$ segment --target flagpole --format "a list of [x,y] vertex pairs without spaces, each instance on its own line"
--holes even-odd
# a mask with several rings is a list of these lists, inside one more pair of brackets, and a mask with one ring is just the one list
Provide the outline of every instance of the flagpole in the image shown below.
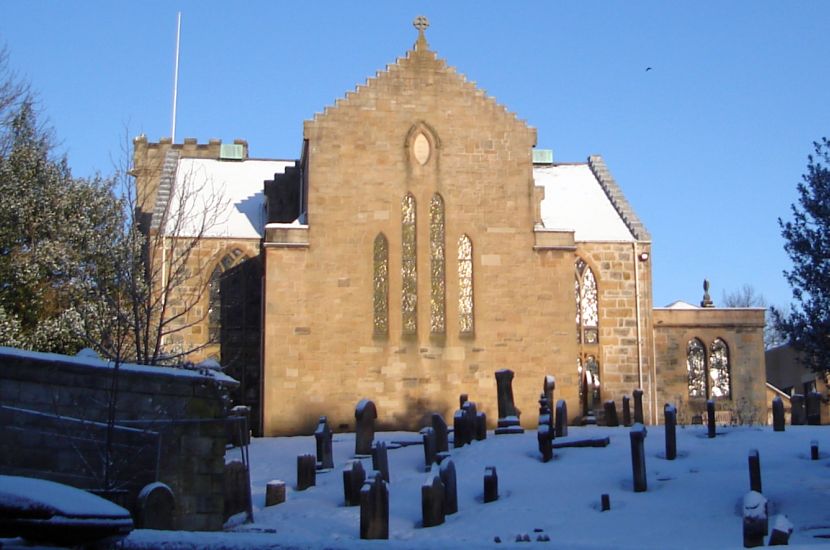
[[180,47],[181,14],[181,12],[178,12],[177,17],[177,28],[176,41],[175,62],[173,90],[172,115],[171,136],[171,142],[175,143],[176,121],[177,95],[179,67]]

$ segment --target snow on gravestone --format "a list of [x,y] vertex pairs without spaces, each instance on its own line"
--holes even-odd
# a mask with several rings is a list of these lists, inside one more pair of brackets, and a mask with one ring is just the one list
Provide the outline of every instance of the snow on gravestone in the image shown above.
[[630,432],[631,455],[632,463],[634,492],[644,492],[647,490],[646,467],[645,461],[644,442],[647,433],[645,426],[639,423],[635,423]]
[[764,538],[768,529],[768,521],[767,500],[761,493],[754,491],[750,491],[744,496],[742,513],[743,521],[743,543],[745,548],[763,546],[764,542]]
[[174,529],[173,520],[173,515],[175,508],[175,499],[171,487],[158,481],[147,485],[138,493],[136,505],[136,527],[140,529],[170,530]]

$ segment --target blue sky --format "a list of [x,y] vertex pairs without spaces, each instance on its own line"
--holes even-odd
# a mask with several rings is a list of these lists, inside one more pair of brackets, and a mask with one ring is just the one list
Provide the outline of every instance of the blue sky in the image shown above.
[[538,147],[553,149],[557,161],[583,161],[591,154],[601,154],[653,237],[654,303],[659,307],[677,299],[699,302],[703,277],[710,278],[716,304],[724,292],[750,283],[773,304],[788,304],[791,294],[781,272],[789,266],[776,218],[787,216],[814,140],[830,134],[830,32],[830,1],[595,2],[290,2],[164,1],[138,2],[50,1],[16,2],[0,0],[0,41],[8,47],[13,67],[31,82],[77,176],[111,172],[126,135],[145,133],[152,142],[170,134],[170,123],[176,12],[183,12],[177,138],[248,139],[252,157],[296,158],[300,150],[303,122],[410,49],[417,35],[410,22],[421,13],[431,20],[426,39],[439,55],[538,130]]

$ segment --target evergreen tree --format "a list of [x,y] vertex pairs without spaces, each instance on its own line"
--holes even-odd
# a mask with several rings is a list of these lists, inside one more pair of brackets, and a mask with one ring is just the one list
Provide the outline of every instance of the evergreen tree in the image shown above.
[[799,195],[798,203],[791,206],[793,220],[785,222],[778,218],[785,242],[785,248],[793,263],[793,270],[783,272],[791,287],[794,301],[789,315],[775,309],[776,322],[797,350],[801,352],[803,362],[817,372],[830,371],[830,167],[830,141],[825,137],[819,142],[814,143],[815,154],[809,156],[807,170],[797,188]]
[[31,99],[24,98],[2,130],[9,148],[0,154],[0,294],[0,344],[44,351],[72,353],[101,337],[98,333],[105,325],[108,314],[99,297],[113,281],[118,254],[115,248],[124,220],[120,203],[113,193],[112,182],[98,178],[82,179],[73,177],[65,158],[54,159],[48,133],[39,128]]

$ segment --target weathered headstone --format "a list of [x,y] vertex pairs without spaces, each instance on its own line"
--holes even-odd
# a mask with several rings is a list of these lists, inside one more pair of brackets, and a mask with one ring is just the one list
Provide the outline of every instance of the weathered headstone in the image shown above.
[[170,530],[174,529],[173,521],[175,508],[175,499],[172,489],[166,484],[159,482],[154,482],[145,486],[139,493],[136,500],[135,527],[139,529]]
[[633,477],[634,492],[643,492],[647,490],[646,468],[645,459],[644,440],[646,436],[646,429],[644,425],[639,423],[635,423],[630,432],[631,453]]
[[810,446],[811,450],[811,460],[818,460],[819,458],[819,445],[817,440],[811,440]]
[[224,468],[224,505],[223,513],[225,520],[244,511],[250,521],[252,517],[251,486],[250,474],[248,467],[240,460],[235,459],[225,463]]
[[791,425],[802,425],[806,424],[806,414],[804,400],[804,396],[801,394],[794,394],[790,397],[791,409]]
[[314,455],[306,454],[297,456],[297,483],[296,487],[298,491],[302,491],[308,488],[316,485],[316,460]]
[[345,506],[356,506],[360,504],[360,491],[366,476],[364,469],[360,460],[351,460],[343,472],[343,479]]
[[317,460],[316,465],[317,469],[330,469],[334,468],[332,447],[332,432],[327,420],[327,416],[321,416],[318,421],[318,425],[314,433],[316,444]]
[[754,491],[750,491],[745,496],[743,500],[743,543],[745,548],[763,546],[764,542],[764,538],[768,529],[768,521],[767,500],[761,493]]
[[642,400],[643,396],[643,389],[636,389],[633,391],[634,405],[634,423],[644,424],[643,404]]
[[487,418],[485,412],[477,412],[476,417],[476,432],[475,437],[477,441],[486,440],[487,436]]
[[616,407],[615,401],[611,400],[604,401],[605,424],[609,427],[619,427],[619,422]]
[[467,443],[472,443],[472,442],[476,435],[477,416],[478,412],[476,403],[472,401],[468,401],[462,406],[461,410],[466,414],[467,428]]
[[602,494],[601,497],[601,511],[609,511],[610,509],[610,498],[609,494]]
[[780,514],[775,516],[770,523],[771,527],[770,535],[768,543],[769,546],[782,545],[788,545],[790,536],[792,533],[794,527],[791,521],[787,517],[786,515]]
[[622,402],[623,425],[629,428],[632,424],[631,410],[630,403],[630,398],[627,396],[623,396]]
[[568,434],[568,418],[567,405],[565,400],[560,399],[556,405],[555,432],[555,437],[566,437]]
[[484,483],[484,503],[492,502],[498,499],[499,495],[498,486],[498,478],[495,466],[489,466],[485,468]]
[[761,469],[759,452],[756,448],[749,451],[748,459],[748,463],[750,482],[750,490],[762,493]]
[[355,455],[362,456],[370,455],[374,436],[374,423],[377,416],[377,411],[374,403],[370,400],[366,399],[362,399],[357,405],[355,411],[356,424],[355,443]]
[[461,410],[457,410],[454,415],[453,420],[454,431],[453,444],[454,448],[459,448],[469,443],[470,438],[469,429],[469,425],[466,414]]
[[424,460],[426,469],[429,470],[435,461],[435,457],[437,450],[435,433],[433,427],[425,427],[420,431],[423,440],[424,456]]
[[715,408],[715,404],[713,400],[709,400],[706,402],[707,410],[707,434],[710,439],[716,437],[716,427]]
[[444,487],[444,511],[445,515],[450,515],[458,512],[457,489],[457,479],[455,466],[452,459],[446,459],[441,462],[439,469],[439,474]]
[[783,401],[780,396],[776,396],[772,401],[773,430],[777,432],[781,432],[785,431],[785,418]]
[[360,539],[389,539],[389,501],[388,484],[384,481],[379,472],[371,472],[360,490]]
[[810,391],[806,397],[806,417],[808,425],[821,425],[821,400],[822,402],[821,394],[815,391]]
[[463,408],[464,404],[469,400],[469,398],[468,394],[460,394],[459,399],[459,409]]
[[448,434],[448,428],[446,423],[441,415],[437,413],[432,413],[432,427],[434,431],[436,439],[436,448],[437,452],[449,451]]
[[266,485],[265,507],[267,507],[280,504],[286,501],[286,485],[284,481],[280,480],[271,480]]
[[552,375],[546,375],[543,382],[543,392],[548,404],[552,409],[554,402],[555,377]]
[[677,455],[676,438],[676,420],[677,412],[675,407],[670,404],[665,404],[664,409],[665,445],[665,454],[667,460],[675,460]]
[[378,471],[385,482],[389,483],[390,481],[388,457],[387,447],[385,443],[386,442],[378,441],[373,444],[372,451],[372,458],[373,470]]
[[445,519],[444,502],[444,497],[445,489],[439,475],[431,474],[421,488],[422,508],[422,524],[425,528],[439,525],[444,523]]
[[499,417],[497,427],[495,434],[513,434],[524,433],[520,425],[520,410],[515,406],[512,386],[512,382],[514,375],[513,371],[507,369],[503,369],[495,372],[497,387],[497,396]]
[[540,395],[539,404],[539,417],[538,426],[547,425],[553,434],[555,429],[554,416],[551,409],[551,404],[548,400],[546,395],[544,393]]

